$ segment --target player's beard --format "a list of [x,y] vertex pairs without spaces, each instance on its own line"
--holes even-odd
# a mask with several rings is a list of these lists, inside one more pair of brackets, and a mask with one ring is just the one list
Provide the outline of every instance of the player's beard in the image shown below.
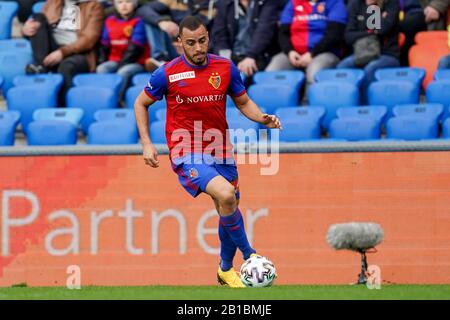
[[190,61],[192,63],[195,65],[200,66],[204,64],[206,59],[206,53],[200,53],[202,54],[197,53],[193,56],[187,55],[187,57]]

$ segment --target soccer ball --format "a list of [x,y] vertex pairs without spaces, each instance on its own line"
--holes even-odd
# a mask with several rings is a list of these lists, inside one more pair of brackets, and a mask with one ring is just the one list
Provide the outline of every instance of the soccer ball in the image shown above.
[[248,287],[266,287],[271,285],[276,277],[276,270],[274,264],[269,260],[265,257],[259,256],[253,256],[246,260],[242,265],[240,269],[240,278],[244,285]]

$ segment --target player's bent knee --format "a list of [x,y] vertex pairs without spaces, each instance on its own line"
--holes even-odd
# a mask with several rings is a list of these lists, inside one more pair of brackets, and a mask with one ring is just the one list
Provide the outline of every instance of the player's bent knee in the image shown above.
[[217,200],[218,200],[221,207],[225,207],[228,208],[233,209],[237,206],[237,202],[234,190],[234,188],[228,188],[222,191],[221,191],[219,195]]

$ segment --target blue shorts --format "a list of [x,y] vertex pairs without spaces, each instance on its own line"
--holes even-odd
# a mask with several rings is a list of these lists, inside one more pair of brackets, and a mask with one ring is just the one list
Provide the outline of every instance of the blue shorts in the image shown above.
[[179,181],[186,191],[194,197],[197,197],[200,193],[205,192],[207,184],[215,177],[221,175],[235,187],[236,200],[240,198],[237,168],[233,159],[228,159],[229,161],[214,159],[211,155],[193,154],[174,159],[172,162],[172,168],[177,175],[178,175]]

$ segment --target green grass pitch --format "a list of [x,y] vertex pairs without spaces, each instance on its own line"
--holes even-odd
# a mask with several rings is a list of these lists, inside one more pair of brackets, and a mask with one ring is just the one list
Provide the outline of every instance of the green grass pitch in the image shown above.
[[92,300],[107,299],[129,299],[138,300],[142,299],[155,300],[258,300],[275,300],[279,299],[286,300],[326,300],[330,299],[337,300],[385,300],[398,299],[402,300],[419,299],[429,299],[450,300],[450,285],[384,285],[379,289],[370,289],[362,285],[321,286],[295,285],[276,285],[268,288],[259,288],[233,289],[216,286],[160,286],[118,287],[85,286],[78,290],[71,290],[59,287],[22,287],[0,288],[0,300],[7,299],[80,299]]

